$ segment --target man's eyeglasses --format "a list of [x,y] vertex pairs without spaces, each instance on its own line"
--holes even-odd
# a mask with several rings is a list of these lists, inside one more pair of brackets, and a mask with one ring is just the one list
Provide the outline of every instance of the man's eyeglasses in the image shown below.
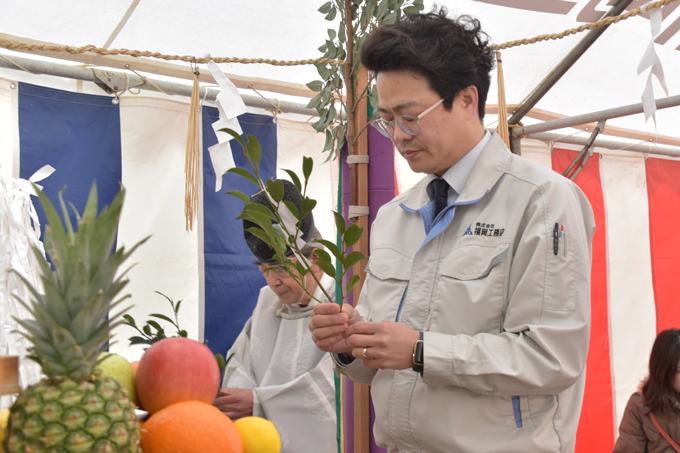
[[417,116],[411,115],[402,115],[397,117],[393,120],[389,121],[381,118],[377,118],[370,121],[370,124],[374,126],[381,134],[388,138],[393,139],[395,130],[395,123],[406,133],[412,136],[418,135],[421,131],[419,121],[421,119],[427,114],[433,110],[443,102],[445,98],[442,98],[433,105]]

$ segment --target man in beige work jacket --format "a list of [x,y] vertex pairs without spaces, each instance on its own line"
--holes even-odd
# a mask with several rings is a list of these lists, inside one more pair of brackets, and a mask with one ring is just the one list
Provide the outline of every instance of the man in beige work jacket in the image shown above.
[[576,185],[554,172],[510,153],[497,134],[484,130],[482,119],[494,60],[478,21],[469,17],[447,18],[444,10],[431,14],[406,16],[396,25],[379,28],[367,39],[361,50],[361,63],[376,76],[380,117],[371,123],[392,141],[413,170],[426,175],[419,183],[380,208],[372,228],[367,275],[356,310],[349,305],[317,304],[309,327],[318,348],[332,353],[337,370],[355,381],[370,385],[376,414],[374,432],[377,443],[392,452],[556,453],[573,451],[583,396],[590,324],[590,266],[594,220],[590,204]]

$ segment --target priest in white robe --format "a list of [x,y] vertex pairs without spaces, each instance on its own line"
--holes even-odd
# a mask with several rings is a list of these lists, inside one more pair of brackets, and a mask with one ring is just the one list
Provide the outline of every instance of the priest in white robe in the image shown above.
[[[246,240],[268,284],[261,289],[254,312],[227,354],[230,359],[226,369],[220,394],[213,404],[233,420],[250,415],[266,418],[274,423],[281,437],[282,453],[329,453],[337,451],[334,377],[331,356],[319,350],[314,343],[308,328],[313,308],[320,301],[327,301],[326,295],[334,299],[335,281],[314,264],[313,249],[318,246],[312,241],[319,238],[311,214],[304,218],[300,226],[302,237],[308,244],[301,251],[312,264],[311,271],[304,278],[305,290],[273,259],[274,251],[258,238],[245,231]],[[299,200],[294,184],[284,181],[286,192],[284,199]],[[265,195],[261,191],[250,199],[269,207]],[[244,220],[244,230],[254,226]],[[325,290],[325,295],[317,283],[317,279]]]

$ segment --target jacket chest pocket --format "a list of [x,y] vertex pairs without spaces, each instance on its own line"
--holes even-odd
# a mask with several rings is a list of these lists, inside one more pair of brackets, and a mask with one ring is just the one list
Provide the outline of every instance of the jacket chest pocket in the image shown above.
[[[360,303],[362,315],[374,321],[386,320],[395,320],[403,296],[406,290],[411,273],[413,259],[395,250],[389,249],[378,249],[372,251],[366,270],[367,276],[362,293]],[[368,308],[369,312],[364,311]]]
[[447,256],[440,261],[431,317],[431,330],[446,333],[472,335],[483,332],[492,333],[500,333],[506,304],[507,282],[509,244],[493,244],[487,245],[471,244],[456,248]]

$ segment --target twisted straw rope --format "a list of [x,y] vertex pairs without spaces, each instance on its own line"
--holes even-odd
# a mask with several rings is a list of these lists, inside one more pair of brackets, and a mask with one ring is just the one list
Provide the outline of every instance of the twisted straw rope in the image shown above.
[[346,63],[342,60],[338,60],[325,58],[289,61],[283,61],[271,59],[250,59],[230,57],[214,58],[209,56],[202,58],[198,58],[191,56],[168,55],[157,52],[141,51],[125,49],[105,49],[96,47],[92,45],[88,45],[81,47],[74,47],[62,45],[52,45],[23,43],[4,39],[0,39],[0,47],[10,50],[21,50],[31,52],[38,51],[61,52],[67,52],[71,54],[80,54],[91,52],[101,55],[124,55],[134,57],[149,57],[168,61],[175,60],[197,64],[206,63],[211,60],[217,63],[267,64],[277,66],[293,66],[311,64],[333,64],[340,65]]
[[[62,45],[51,45],[22,43],[4,39],[0,39],[0,47],[10,50],[64,52],[72,54],[79,54],[91,52],[101,55],[124,55],[134,57],[146,57],[160,59],[168,61],[177,60],[196,64],[205,63],[212,60],[218,63],[265,64],[276,66],[294,66],[312,64],[320,64],[341,65],[346,64],[344,60],[324,58],[288,61],[283,61],[271,59],[260,59],[228,57],[214,58],[209,56],[202,58],[198,58],[191,56],[167,55],[158,52],[140,51],[124,49],[106,49],[88,45],[81,47],[74,47]],[[635,16],[642,14],[642,6],[620,15],[607,17],[596,22],[590,23],[555,34],[546,34],[526,39],[517,40],[490,46],[491,50],[501,50],[522,45],[531,44],[542,41],[555,40],[574,34],[610,25]],[[678,0],[658,0],[647,5],[646,11],[662,7]]]
[[[623,14],[616,16],[610,16],[602,19],[596,22],[590,23],[555,34],[546,34],[537,36],[533,38],[517,40],[490,46],[494,50],[501,50],[522,45],[529,44],[543,41],[560,39],[567,36],[585,31],[603,27],[641,14],[644,5]],[[646,11],[663,7],[677,0],[660,0],[655,2],[647,4]]]

